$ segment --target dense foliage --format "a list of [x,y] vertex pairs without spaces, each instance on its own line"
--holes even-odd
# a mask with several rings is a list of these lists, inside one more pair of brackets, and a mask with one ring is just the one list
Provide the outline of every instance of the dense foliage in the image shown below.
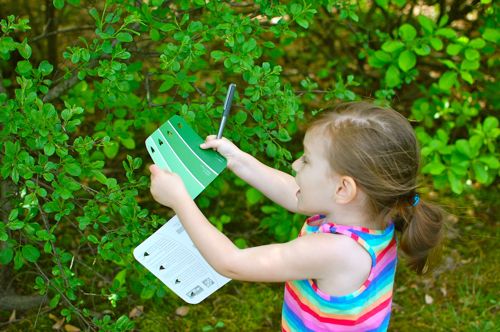
[[[202,136],[216,133],[227,85],[232,81],[238,85],[231,118],[224,134],[246,151],[285,171],[300,148],[301,130],[311,117],[341,101],[371,98],[393,106],[413,121],[422,147],[424,183],[441,191],[459,194],[497,183],[499,174],[498,80],[499,56],[498,4],[490,1],[323,0],[234,2],[197,0],[161,1],[108,0],[89,3],[78,0],[53,0],[40,7],[36,1],[23,13],[10,3],[0,5],[0,142],[1,215],[0,232],[2,283],[21,271],[28,271],[26,293],[33,289],[48,298],[48,305],[83,328],[121,331],[133,328],[134,323],[119,308],[120,301],[131,295],[144,300],[169,296],[168,290],[134,261],[131,250],[165,221],[168,212],[150,201],[145,163],[150,163],[143,144],[145,138],[172,115],[181,114]],[[303,219],[265,201],[261,194],[225,172],[196,202],[204,209],[211,209],[210,219],[222,229],[243,221],[237,211],[243,207],[262,218],[255,226],[266,230],[279,242],[295,237]],[[248,227],[240,226],[236,241],[241,247],[252,241]],[[243,199],[234,198],[234,189],[245,192]],[[102,312],[118,305],[113,316]]]

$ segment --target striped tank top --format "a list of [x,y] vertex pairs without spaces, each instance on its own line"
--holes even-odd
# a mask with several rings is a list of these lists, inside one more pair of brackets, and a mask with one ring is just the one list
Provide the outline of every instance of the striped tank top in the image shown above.
[[282,331],[386,331],[388,327],[391,311],[393,287],[397,258],[397,247],[393,222],[384,230],[373,230],[362,227],[337,225],[330,222],[326,222],[318,226],[308,225],[326,217],[322,215],[316,215],[307,219],[301,231],[299,236],[318,232],[341,234],[348,236],[365,248],[372,258],[371,270],[367,279],[356,291],[344,296],[331,296],[321,291],[313,280],[297,280],[285,282],[284,302],[282,312]]

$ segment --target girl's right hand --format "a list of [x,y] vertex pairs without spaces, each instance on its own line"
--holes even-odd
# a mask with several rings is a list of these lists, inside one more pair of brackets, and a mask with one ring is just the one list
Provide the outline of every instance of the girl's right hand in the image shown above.
[[206,149],[211,148],[218,152],[227,159],[227,166],[230,170],[234,172],[236,166],[240,160],[240,157],[244,154],[236,145],[226,138],[222,137],[221,139],[217,139],[215,135],[209,135],[206,139],[205,143],[201,144],[199,148]]

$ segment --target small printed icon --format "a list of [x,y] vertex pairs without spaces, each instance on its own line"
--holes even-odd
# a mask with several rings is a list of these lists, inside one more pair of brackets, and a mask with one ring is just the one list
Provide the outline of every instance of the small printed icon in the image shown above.
[[214,284],[214,282],[211,278],[207,278],[203,280],[203,284],[207,287],[209,287]]
[[165,268],[162,264],[159,269],[162,270],[166,269]]
[[144,252],[144,257],[146,257],[150,255],[148,252]]
[[196,287],[192,289],[192,290],[187,293],[187,295],[191,298],[195,297],[197,295],[203,291],[203,288],[199,286],[196,286]]
[[155,151],[153,147],[151,147],[151,148],[152,153],[156,152]]
[[163,142],[160,138],[158,141],[160,146],[164,143]]
[[181,281],[177,278],[176,277],[175,284],[179,284]]

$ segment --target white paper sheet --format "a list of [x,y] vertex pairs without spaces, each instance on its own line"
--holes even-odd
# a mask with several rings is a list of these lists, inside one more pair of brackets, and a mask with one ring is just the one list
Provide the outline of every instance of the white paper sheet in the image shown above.
[[231,280],[217,273],[205,260],[192,242],[177,216],[174,216],[165,224],[137,247],[133,251],[134,257],[146,268],[150,271],[175,293],[185,301],[191,304],[199,303],[225,284]]

